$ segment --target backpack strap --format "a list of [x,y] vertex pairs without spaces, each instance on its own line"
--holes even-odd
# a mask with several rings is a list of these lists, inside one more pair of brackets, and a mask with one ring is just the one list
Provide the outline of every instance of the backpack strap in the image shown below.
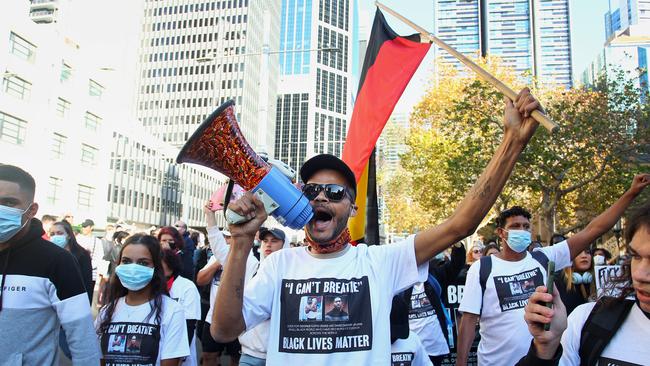
[[532,257],[540,263],[545,270],[549,267],[548,266],[549,259],[543,251],[539,250],[534,250],[536,251],[531,252]]
[[[441,298],[442,288],[437,279],[431,274],[429,274],[427,282],[423,284],[425,293],[436,313],[437,319],[440,325],[443,334],[448,345],[449,345],[450,334],[453,336],[452,323],[446,310]],[[453,337],[452,339],[452,345],[453,343]]]
[[609,297],[604,297],[597,301],[597,302],[583,325],[581,333],[579,352],[581,366],[592,366],[596,365],[602,352],[625,320],[635,301],[626,299],[620,300]]
[[[479,280],[481,288],[481,298],[483,302],[483,300],[486,289],[487,280],[491,272],[492,267],[492,263],[491,256],[484,256],[480,258]],[[482,313],[482,303],[481,308],[479,315]]]

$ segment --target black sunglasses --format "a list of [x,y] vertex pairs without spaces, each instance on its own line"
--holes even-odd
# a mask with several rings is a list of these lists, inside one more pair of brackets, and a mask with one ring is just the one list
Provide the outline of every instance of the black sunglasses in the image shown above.
[[319,195],[322,190],[325,195],[329,200],[337,202],[342,200],[345,196],[347,191],[346,187],[336,184],[318,184],[311,183],[303,185],[302,191],[305,197],[311,201],[315,199]]

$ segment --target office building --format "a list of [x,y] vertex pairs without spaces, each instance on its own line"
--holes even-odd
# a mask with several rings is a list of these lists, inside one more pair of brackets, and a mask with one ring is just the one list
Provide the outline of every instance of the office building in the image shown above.
[[[469,0],[465,1],[449,0],[434,0],[434,22],[433,33],[459,51],[469,56],[498,56],[506,64],[525,77],[534,76],[543,83],[564,85],[568,87],[572,85],[572,68],[569,12],[569,0]],[[436,56],[440,57],[444,62],[463,67],[455,58],[442,49],[435,47]]]
[[[225,1],[173,0],[154,1],[146,0],[144,7],[144,19],[139,60],[139,72],[137,117],[147,131],[157,138],[176,146],[182,146],[200,123],[223,102],[231,99],[235,101],[238,121],[244,135],[253,148],[273,148],[273,140],[260,133],[268,130],[273,131],[275,94],[278,73],[277,64],[277,55],[269,55],[267,51],[277,47],[279,30],[279,0],[267,1],[229,0]],[[261,88],[261,74],[267,75],[267,87]],[[260,105],[260,101],[268,101],[267,106]],[[266,121],[266,125],[262,126],[260,121]],[[267,95],[260,95],[263,90]]]
[[110,92],[105,86],[106,80],[110,75],[97,64],[90,63],[79,44],[73,39],[50,27],[44,27],[30,19],[30,2],[5,2],[0,5],[0,150],[3,156],[2,163],[20,166],[34,176],[37,184],[35,201],[40,204],[39,215],[46,214],[58,216],[70,212],[79,220],[91,216],[99,226],[105,222],[105,215],[97,214],[107,212],[106,191],[108,184],[107,143],[113,121],[110,112],[112,108]]
[[290,165],[296,172],[307,158],[319,153],[330,153],[340,157],[347,132],[347,125],[352,113],[352,92],[357,87],[352,78],[353,68],[356,69],[354,54],[358,45],[354,42],[356,29],[354,22],[357,3],[353,0],[282,0],[279,59],[281,76],[279,82],[275,118],[276,122],[275,137],[275,157]]

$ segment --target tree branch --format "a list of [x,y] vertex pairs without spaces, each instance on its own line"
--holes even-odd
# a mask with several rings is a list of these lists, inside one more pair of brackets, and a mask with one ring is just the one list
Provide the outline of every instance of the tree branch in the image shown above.
[[565,195],[582,187],[598,179],[603,175],[606,168],[610,159],[609,155],[604,160],[602,164],[598,170],[593,176],[588,179],[584,180],[569,187],[563,190],[559,190],[559,194]]

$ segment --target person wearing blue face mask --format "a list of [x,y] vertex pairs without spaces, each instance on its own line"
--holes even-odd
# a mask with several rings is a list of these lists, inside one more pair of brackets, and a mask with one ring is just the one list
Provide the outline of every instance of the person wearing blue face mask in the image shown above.
[[457,365],[465,365],[469,348],[474,338],[476,323],[480,318],[480,332],[481,338],[478,350],[478,363],[484,365],[513,365],[526,355],[532,338],[523,317],[528,300],[538,286],[544,286],[546,281],[546,271],[548,260],[554,261],[556,271],[570,266],[572,260],[588,247],[590,243],[613,227],[625,210],[650,182],[650,175],[642,174],[635,177],[630,188],[609,208],[593,220],[581,231],[566,240],[549,247],[538,248],[529,253],[527,249],[531,243],[531,214],[522,207],[516,206],[502,212],[498,215],[496,234],[505,245],[500,253],[482,259],[474,264],[468,272],[463,298],[459,309],[463,314],[459,330],[458,352]]
[[0,324],[3,340],[0,344],[0,360],[3,364],[46,365],[58,365],[59,351],[59,328],[63,328],[68,335],[68,343],[74,365],[98,365],[100,356],[98,343],[94,341],[91,312],[85,288],[74,257],[67,251],[43,239],[44,232],[40,221],[34,217],[38,210],[38,204],[34,202],[35,182],[31,175],[18,167],[0,164],[0,271],[1,276],[0,295]]
[[168,296],[166,279],[162,262],[162,255],[160,245],[157,239],[151,235],[137,234],[127,238],[121,249],[117,266],[110,280],[110,290],[107,303],[101,310],[95,322],[95,326],[105,364],[141,364],[171,366],[177,366],[181,360],[190,355],[189,345],[184,312],[180,305]]
[[83,282],[89,297],[89,301],[92,301],[93,290],[92,269],[90,253],[86,250],[77,242],[71,225],[66,221],[61,221],[53,224],[50,228],[50,241],[58,246],[67,250],[74,256],[77,262],[79,270],[82,276]]
[[[75,257],[77,264],[77,268],[81,274],[83,281],[89,300],[89,305],[92,301],[93,290],[92,269],[90,253],[78,244],[71,226],[67,221],[60,221],[51,225],[49,231],[49,241],[70,252]],[[59,344],[66,357],[71,358],[71,354],[68,345],[65,331],[61,329]]]

